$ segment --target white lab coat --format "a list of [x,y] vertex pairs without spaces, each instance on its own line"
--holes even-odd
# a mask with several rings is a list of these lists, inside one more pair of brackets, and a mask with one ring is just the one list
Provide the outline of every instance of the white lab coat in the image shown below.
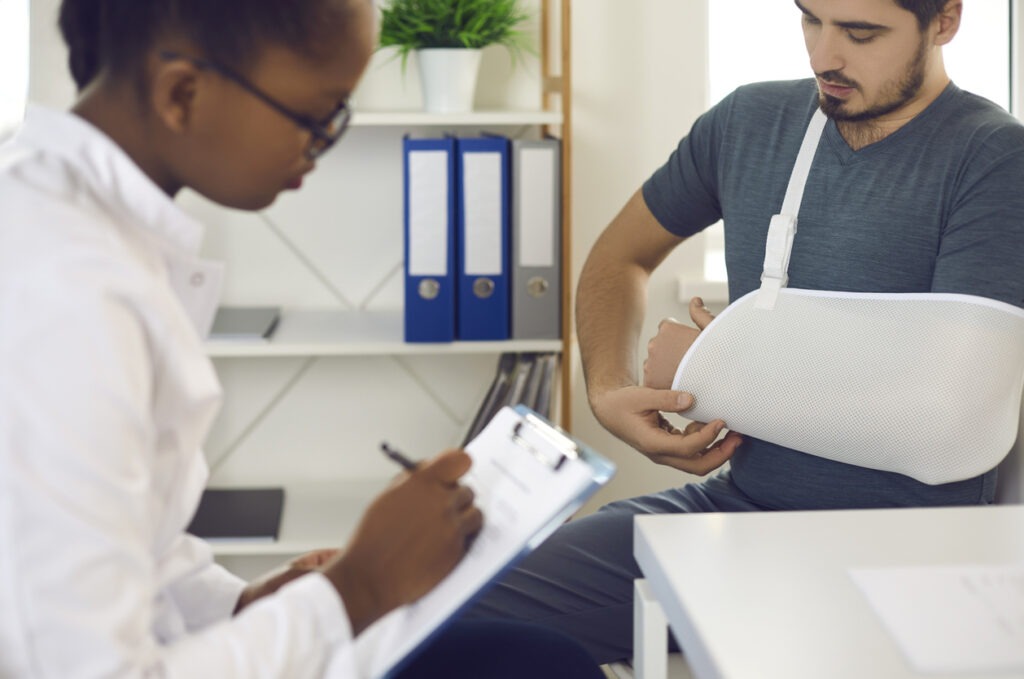
[[307,575],[232,618],[231,613],[244,583],[214,563],[208,545],[184,533],[209,474],[200,447],[220,403],[221,389],[200,341],[209,327],[219,294],[221,267],[196,257],[203,230],[150,181],[117,145],[87,122],[71,114],[32,108],[20,133],[0,151],[0,677],[315,677],[326,673],[355,676],[350,628],[341,600],[322,574]]

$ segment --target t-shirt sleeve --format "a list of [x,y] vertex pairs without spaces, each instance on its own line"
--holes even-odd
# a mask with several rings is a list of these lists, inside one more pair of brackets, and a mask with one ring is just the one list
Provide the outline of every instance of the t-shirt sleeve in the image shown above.
[[983,150],[963,171],[963,177],[947,222],[944,226],[932,282],[932,291],[971,294],[985,297],[1024,307],[1024,191],[1020,182],[1024,174],[1024,126],[1013,125],[1000,129],[985,141]]
[[665,164],[655,171],[642,187],[644,200],[654,216],[665,229],[677,236],[686,237],[693,235],[721,219],[721,211],[718,194],[718,160],[724,134],[724,126],[735,95],[731,95],[698,118],[687,135],[682,139]]

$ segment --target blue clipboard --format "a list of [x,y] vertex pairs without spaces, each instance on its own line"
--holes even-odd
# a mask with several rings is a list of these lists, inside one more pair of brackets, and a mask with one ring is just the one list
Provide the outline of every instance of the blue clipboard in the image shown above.
[[439,585],[418,601],[389,613],[362,633],[355,641],[355,653],[361,676],[386,677],[401,668],[443,628],[525,555],[534,549],[570,517],[597,490],[611,479],[615,472],[614,464],[525,406],[503,407],[480,433],[464,447],[475,462],[462,482],[474,489],[476,501],[484,515],[484,527],[464,559]]

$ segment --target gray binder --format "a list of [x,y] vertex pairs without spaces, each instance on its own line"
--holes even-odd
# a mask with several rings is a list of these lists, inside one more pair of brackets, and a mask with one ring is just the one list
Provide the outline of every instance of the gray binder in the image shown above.
[[546,138],[538,140],[512,140],[512,245],[511,290],[512,304],[511,337],[515,339],[558,339],[561,335],[561,147],[559,139]]

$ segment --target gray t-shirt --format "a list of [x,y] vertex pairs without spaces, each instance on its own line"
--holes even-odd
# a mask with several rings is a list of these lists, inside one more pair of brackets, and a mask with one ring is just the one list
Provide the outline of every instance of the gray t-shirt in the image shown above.
[[[888,138],[854,152],[841,136],[833,120],[827,123],[805,188],[789,270],[791,288],[870,292],[946,292],[979,295],[1024,307],[1024,127],[997,105],[950,84],[928,108]],[[780,210],[792,167],[817,99],[816,84],[812,79],[742,86],[699,119],[670,158],[642,187],[645,201],[664,229],[685,238],[723,219],[730,297],[734,300],[759,287],[769,219]],[[731,461],[731,479],[754,503],[767,509],[805,509],[988,503],[993,500],[995,472],[959,482],[931,487],[902,475],[842,464],[747,437]],[[899,427],[900,412],[880,426]]]

